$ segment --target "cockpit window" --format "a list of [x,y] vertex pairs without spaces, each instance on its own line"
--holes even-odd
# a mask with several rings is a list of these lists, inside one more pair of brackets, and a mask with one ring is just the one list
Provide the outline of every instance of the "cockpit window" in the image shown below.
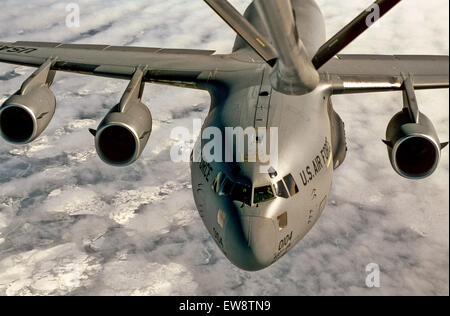
[[214,181],[212,186],[212,190],[216,193],[219,193],[220,191],[220,186],[222,183],[224,179],[225,176],[221,171],[216,177]]
[[290,174],[286,176],[285,175],[284,180],[285,182],[290,195],[292,196],[298,193],[299,191],[298,187],[292,175]]
[[221,187],[220,194],[220,195],[224,195],[226,196],[230,195],[233,188],[233,182],[227,177],[226,176]]
[[257,204],[265,202],[271,200],[275,198],[275,196],[273,192],[272,186],[268,185],[266,186],[255,188],[254,193],[254,203]]
[[251,205],[251,188],[247,186],[242,184],[236,183],[232,191],[232,192],[231,196],[232,200],[242,202],[248,205]]
[[242,202],[248,205],[251,205],[251,191],[252,193],[251,187],[243,184],[238,183],[234,183],[222,172],[220,172],[215,179],[212,185],[212,190],[221,196],[228,196],[234,201]]
[[220,192],[219,191],[219,176],[217,176],[214,181],[212,185],[212,190],[216,193]]
[[275,189],[275,192],[277,196],[284,198],[289,198],[289,195],[285,185],[283,181],[281,180],[274,185]]

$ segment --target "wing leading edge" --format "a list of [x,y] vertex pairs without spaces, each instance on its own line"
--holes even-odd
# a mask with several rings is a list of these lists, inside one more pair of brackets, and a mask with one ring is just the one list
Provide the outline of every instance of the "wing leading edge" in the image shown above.
[[214,80],[217,73],[244,70],[246,64],[239,62],[224,55],[213,55],[215,51],[203,50],[174,49],[131,47],[100,45],[69,44],[38,42],[24,42],[6,43],[0,42],[0,62],[33,67],[39,67],[48,60],[52,60],[52,70],[63,71],[121,79],[130,80],[139,66],[147,66],[148,70],[143,78],[144,82],[152,82],[185,87],[198,88],[198,83]]
[[346,94],[370,92],[403,90],[403,81],[405,76],[411,76],[415,89],[437,89],[449,87],[449,56],[395,55],[339,55],[330,61],[321,68],[321,74],[322,78],[330,83],[333,94]]
[[[215,51],[201,50],[172,49],[74,44],[68,44],[37,42],[26,42],[6,43],[0,42],[0,61],[24,66],[39,67],[48,60],[52,60],[52,70],[63,71],[130,80],[139,66],[147,66],[148,70],[143,78],[144,82],[152,82],[184,87],[199,88],[199,83],[215,80],[221,72],[245,71],[256,66],[245,62],[240,62],[226,55],[213,55]],[[449,56],[391,55],[339,55],[320,68],[320,74],[323,80],[329,83],[333,94],[346,94],[385,91],[395,91],[403,89],[403,79],[405,75],[412,77],[414,89],[436,89],[449,87]]]

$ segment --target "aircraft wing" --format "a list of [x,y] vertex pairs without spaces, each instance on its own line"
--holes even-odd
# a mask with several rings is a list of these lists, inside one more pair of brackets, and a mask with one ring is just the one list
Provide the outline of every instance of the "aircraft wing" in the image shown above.
[[449,56],[390,55],[338,55],[323,66],[320,70],[322,78],[330,82],[333,94],[346,94],[370,92],[402,90],[405,76],[412,77],[414,89],[436,89],[449,87]]
[[130,80],[138,67],[147,67],[147,72],[143,78],[144,82],[153,82],[185,87],[198,88],[199,83],[214,79],[215,74],[221,71],[243,70],[243,65],[222,55],[213,55],[215,51],[203,50],[174,49],[131,47],[100,45],[69,44],[38,42],[22,42],[8,43],[0,42],[0,62],[10,63],[24,66],[39,67],[48,60],[52,60],[51,70],[62,71]]

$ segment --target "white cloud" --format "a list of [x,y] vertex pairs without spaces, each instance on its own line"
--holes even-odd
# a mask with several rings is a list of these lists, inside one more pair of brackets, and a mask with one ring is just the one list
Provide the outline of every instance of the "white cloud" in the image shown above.
[[[381,140],[390,117],[401,108],[401,95],[393,93],[359,96],[341,96],[334,98],[335,107],[346,122],[349,150],[348,160],[336,173],[330,202],[320,221],[308,236],[287,255],[269,269],[255,273],[243,272],[231,265],[220,252],[206,231],[196,211],[191,192],[188,164],[174,164],[169,161],[170,128],[180,125],[190,128],[193,118],[205,118],[209,101],[207,93],[147,84],[144,100],[152,110],[155,128],[143,157],[134,166],[118,169],[104,165],[94,153],[93,139],[86,129],[94,126],[120,98],[127,82],[59,73],[53,88],[58,100],[57,114],[45,134],[37,143],[23,147],[12,146],[0,141],[0,295],[37,294],[102,294],[145,295],[166,294],[227,295],[424,294],[449,295],[449,265],[449,166],[448,149],[444,151],[441,165],[434,176],[424,181],[414,182],[397,177],[391,167]],[[235,35],[202,1],[166,0],[80,0],[81,29],[68,29],[64,27],[67,1],[45,0],[3,0],[0,15],[0,41],[27,40],[68,41],[122,45],[215,49],[222,53],[230,51]],[[410,0],[402,3],[375,28],[366,33],[347,49],[346,53],[448,54],[448,0]],[[327,20],[328,35],[333,34],[372,2],[368,0],[341,1],[338,6],[334,1],[319,0]],[[448,141],[448,91],[418,92],[421,107],[433,120],[442,139]],[[0,99],[16,91],[31,69],[0,64]],[[374,261],[382,267],[381,289],[365,289],[365,266]],[[242,10],[249,1],[235,0],[235,4]]]

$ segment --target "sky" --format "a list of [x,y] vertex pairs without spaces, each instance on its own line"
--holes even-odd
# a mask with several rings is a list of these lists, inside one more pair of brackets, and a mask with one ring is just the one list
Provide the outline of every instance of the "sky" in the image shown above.
[[[401,93],[388,93],[334,97],[335,108],[345,121],[349,153],[346,161],[335,173],[333,187],[327,207],[318,223],[306,237],[282,259],[267,269],[254,273],[242,271],[228,262],[205,229],[196,210],[191,190],[189,165],[169,160],[170,132],[176,126],[192,126],[192,119],[206,117],[210,101],[206,92],[147,84],[143,100],[151,109],[153,117],[153,132],[142,158],[132,166],[117,169],[106,165],[96,156],[93,138],[87,128],[95,128],[110,108],[119,101],[128,82],[62,73],[57,76],[52,88],[58,101],[56,116],[43,135],[31,145],[16,146],[0,141],[0,295],[449,295],[449,149],[443,151],[442,161],[436,173],[426,180],[414,181],[401,178],[392,170],[382,139],[389,120],[402,106]],[[79,28],[67,28],[65,23],[69,1],[45,0],[0,0],[0,41],[25,40],[163,47],[213,49],[220,53],[230,53],[235,34],[201,0],[80,0],[81,18]],[[405,0],[374,27],[349,46],[343,53],[410,54],[449,54],[449,3],[445,0]],[[449,139],[448,90],[416,92],[421,110],[432,119],[442,142]],[[329,38],[370,4],[371,0],[321,1]],[[16,91],[31,72],[29,68],[0,64],[0,103]],[[381,269],[381,287],[372,289],[366,287],[366,265],[377,263]],[[242,12],[250,1],[234,0],[233,4]]]

